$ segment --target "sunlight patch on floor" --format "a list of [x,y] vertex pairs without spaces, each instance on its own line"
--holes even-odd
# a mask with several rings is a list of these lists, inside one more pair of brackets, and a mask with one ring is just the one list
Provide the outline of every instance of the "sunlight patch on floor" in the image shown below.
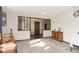
[[46,44],[42,41],[39,39],[35,39],[37,40],[33,40],[29,42],[31,48],[32,47],[44,47]]
[[45,45],[45,43],[44,42],[41,42],[34,44],[29,47],[36,47],[34,46],[39,47],[44,47]]
[[39,42],[41,40],[39,39],[35,39],[37,40],[33,40],[29,42],[29,44],[33,44]]
[[51,47],[47,46],[44,48],[46,50],[50,48]]

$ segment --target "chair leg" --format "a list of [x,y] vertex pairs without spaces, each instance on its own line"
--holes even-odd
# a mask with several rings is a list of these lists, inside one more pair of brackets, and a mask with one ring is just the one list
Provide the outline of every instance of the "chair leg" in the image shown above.
[[17,53],[17,49],[16,47],[15,53]]

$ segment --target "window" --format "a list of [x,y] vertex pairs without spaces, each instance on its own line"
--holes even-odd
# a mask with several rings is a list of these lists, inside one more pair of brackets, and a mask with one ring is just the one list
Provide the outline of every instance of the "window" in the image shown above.
[[30,17],[20,16],[18,16],[18,31],[23,31],[30,30]]
[[44,20],[43,21],[43,30],[50,30],[51,29],[50,25],[51,27],[51,21],[52,20],[46,19]]

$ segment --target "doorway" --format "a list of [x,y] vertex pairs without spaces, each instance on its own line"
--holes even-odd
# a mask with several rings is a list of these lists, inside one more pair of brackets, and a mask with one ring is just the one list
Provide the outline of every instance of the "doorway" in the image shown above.
[[31,33],[30,31],[31,37],[31,39],[43,38],[43,31],[46,30],[50,30],[50,24],[51,26],[50,21],[49,19],[45,19],[35,18],[31,18],[31,24],[30,22],[31,26],[31,31],[30,29]]
[[33,35],[38,36],[40,35],[40,22],[36,22],[35,20],[34,25],[35,29],[34,27],[34,32],[35,34]]
[[42,34],[39,32],[41,31],[40,28],[41,23],[38,21],[34,21],[34,35],[31,35],[32,40],[33,39],[42,38]]

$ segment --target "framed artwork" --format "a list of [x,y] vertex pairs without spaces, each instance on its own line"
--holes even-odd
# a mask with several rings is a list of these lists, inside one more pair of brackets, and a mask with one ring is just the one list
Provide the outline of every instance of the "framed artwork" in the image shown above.
[[2,26],[6,26],[7,24],[7,16],[5,12],[2,12]]

